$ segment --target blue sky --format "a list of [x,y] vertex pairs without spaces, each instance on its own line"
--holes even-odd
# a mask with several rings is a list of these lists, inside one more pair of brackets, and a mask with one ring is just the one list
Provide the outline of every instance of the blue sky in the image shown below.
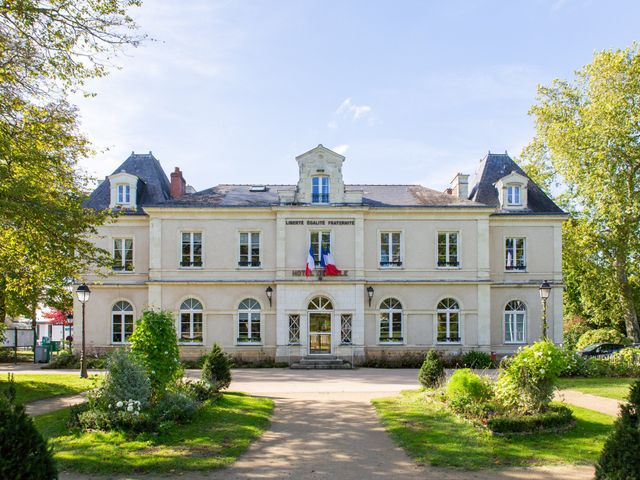
[[554,78],[570,78],[575,70],[590,62],[595,50],[626,47],[639,37],[640,1],[555,0],[469,1],[283,0],[264,1],[146,0],[142,8],[132,12],[144,31],[157,40],[131,50],[117,61],[119,67],[109,77],[92,81],[88,87],[98,94],[96,98],[77,98],[84,130],[100,152],[81,166],[98,178],[109,174],[132,152],[153,152],[168,173],[175,165],[182,168],[187,182],[199,190],[221,183],[296,183],[298,172],[295,157],[320,143],[347,156],[343,172],[347,183],[417,183],[443,190],[456,172],[473,173],[480,158],[489,150],[517,155],[533,135],[532,120],[527,113],[534,101],[537,84],[547,84]]

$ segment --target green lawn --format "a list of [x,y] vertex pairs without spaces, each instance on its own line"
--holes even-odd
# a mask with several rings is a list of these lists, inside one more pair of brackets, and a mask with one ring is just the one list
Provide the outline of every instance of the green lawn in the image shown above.
[[612,378],[607,377],[603,378],[561,378],[557,386],[562,389],[569,389],[578,391],[585,393],[622,400],[626,400],[629,392],[630,385],[638,379],[634,378]]
[[[17,400],[20,402],[28,402],[40,399],[62,395],[73,395],[93,388],[97,377],[95,375],[87,379],[80,378],[78,374],[25,374],[15,373],[14,377],[16,385]],[[0,391],[4,391],[7,387],[8,381],[8,375],[5,373],[0,373]]]
[[206,470],[227,466],[246,450],[251,443],[261,435],[269,425],[273,406],[272,399],[252,397],[237,393],[226,393],[218,402],[204,405],[190,424],[173,428],[169,431],[156,436],[145,434],[129,439],[124,434],[115,432],[70,432],[66,427],[68,408],[35,418],[36,425],[45,437],[49,438],[60,470],[68,470],[85,473],[123,474],[155,472]]
[[444,410],[440,404],[429,399],[420,391],[407,391],[396,397],[376,399],[373,403],[387,430],[397,443],[405,449],[410,456],[420,463],[428,463],[435,466],[454,467],[472,470],[492,467],[561,464],[589,464],[596,461],[615,418],[589,410],[571,406],[577,421],[576,427],[569,432],[514,436],[494,436],[487,430],[476,427]]

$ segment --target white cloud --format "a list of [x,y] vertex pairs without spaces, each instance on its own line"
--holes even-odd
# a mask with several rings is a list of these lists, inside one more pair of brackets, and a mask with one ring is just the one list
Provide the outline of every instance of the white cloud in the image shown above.
[[341,155],[344,155],[347,151],[349,149],[349,145],[347,144],[341,144],[330,149],[333,151]]
[[338,115],[350,116],[354,121],[364,118],[372,113],[372,107],[368,105],[357,105],[353,103],[351,98],[346,98],[336,111],[337,116]]

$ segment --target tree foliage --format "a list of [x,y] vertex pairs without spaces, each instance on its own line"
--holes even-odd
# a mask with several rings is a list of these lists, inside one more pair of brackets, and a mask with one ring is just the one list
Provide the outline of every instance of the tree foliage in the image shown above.
[[572,213],[573,219],[565,224],[563,264],[567,289],[565,304],[568,313],[587,317],[598,325],[624,326],[627,334],[637,342],[640,336],[636,307],[638,299],[638,255],[640,248],[640,53],[638,44],[625,49],[596,52],[592,63],[577,71],[574,80],[554,80],[551,85],[539,87],[536,105],[530,110],[535,119],[536,137],[523,153],[529,170],[541,179],[543,188],[550,188],[553,182],[561,182],[565,189],[558,202]]
[[128,8],[141,4],[138,0],[0,0],[0,262],[2,269],[0,280],[0,322],[8,315],[31,314],[40,301],[61,308],[68,308],[70,300],[68,285],[90,264],[108,264],[107,252],[97,249],[89,238],[107,218],[106,214],[83,208],[90,179],[78,172],[78,161],[91,155],[90,142],[80,133],[77,110],[66,101],[66,94],[80,87],[87,79],[106,75],[111,57],[124,45],[135,44],[142,38],[135,35],[136,24],[127,13]]

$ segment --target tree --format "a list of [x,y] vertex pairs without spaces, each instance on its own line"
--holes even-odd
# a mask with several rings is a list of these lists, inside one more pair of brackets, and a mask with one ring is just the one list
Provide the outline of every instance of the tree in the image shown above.
[[554,80],[551,85],[538,87],[537,103],[529,112],[534,116],[536,133],[531,145],[524,150],[525,160],[547,180],[552,177],[566,186],[564,207],[571,211],[575,220],[566,223],[564,264],[568,289],[567,301],[571,314],[585,314],[600,322],[605,318],[613,325],[619,312],[628,336],[640,343],[640,329],[636,307],[638,295],[638,262],[640,246],[640,52],[637,43],[629,48],[596,53],[592,63],[579,70],[572,81]]
[[87,79],[107,75],[110,60],[126,45],[137,45],[143,37],[136,34],[136,25],[127,10],[142,3],[138,0],[0,0],[0,206],[0,266],[0,323],[7,314],[32,314],[37,304],[42,301],[62,306],[70,300],[69,284],[91,263],[107,265],[108,253],[96,248],[88,239],[109,216],[82,207],[90,180],[77,171],[78,161],[91,155],[89,142],[80,134],[76,109],[66,101],[66,94],[82,86]]

